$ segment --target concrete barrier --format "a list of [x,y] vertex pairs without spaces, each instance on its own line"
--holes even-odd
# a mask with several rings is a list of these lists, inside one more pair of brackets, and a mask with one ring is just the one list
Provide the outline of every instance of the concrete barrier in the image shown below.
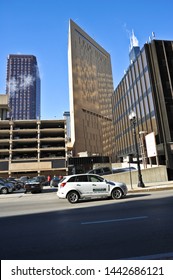
[[[141,170],[143,182],[146,183],[151,183],[168,181],[168,178],[166,166],[157,166],[159,167],[155,167],[144,169]],[[125,172],[107,175],[104,175],[105,178],[111,180],[115,181],[122,182],[126,183],[127,185],[136,186],[138,182],[138,171],[136,170],[137,171]]]

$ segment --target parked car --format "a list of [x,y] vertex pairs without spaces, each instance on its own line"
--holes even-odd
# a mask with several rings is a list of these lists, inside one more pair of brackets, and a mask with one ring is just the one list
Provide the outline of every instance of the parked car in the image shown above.
[[61,179],[59,177],[55,176],[54,176],[50,182],[50,187],[58,187],[58,185]]
[[67,198],[70,203],[74,203],[78,202],[79,199],[90,199],[100,197],[111,197],[114,199],[119,199],[127,195],[127,187],[124,183],[109,181],[100,176],[92,174],[78,174],[76,175],[72,175],[63,177],[58,186],[57,196],[60,198]]
[[137,169],[134,167],[126,167],[122,168],[113,168],[112,171],[115,175],[115,173],[127,172],[131,171],[135,171]]
[[0,193],[3,194],[7,194],[13,192],[13,185],[10,183],[2,181],[0,177]]
[[30,179],[30,177],[28,176],[23,176],[19,178],[18,181],[23,182],[23,183]]
[[14,178],[10,177],[6,179],[8,180],[7,181],[13,184],[13,190],[21,190],[19,189],[23,188],[24,183],[19,181],[20,180],[18,180]]
[[7,179],[3,178],[0,177],[0,183],[13,187],[13,184],[12,183],[7,181]]
[[42,183],[43,187],[44,186],[48,185],[48,181],[46,176],[42,175],[37,176],[32,178],[38,182]]
[[25,182],[24,187],[25,193],[29,192],[34,193],[41,193],[43,188],[43,183],[39,181],[35,176],[34,178],[30,179]]
[[95,168],[91,170],[90,170],[86,173],[92,174],[96,174],[101,176],[104,175],[112,174],[112,170],[108,167],[98,167],[100,168]]

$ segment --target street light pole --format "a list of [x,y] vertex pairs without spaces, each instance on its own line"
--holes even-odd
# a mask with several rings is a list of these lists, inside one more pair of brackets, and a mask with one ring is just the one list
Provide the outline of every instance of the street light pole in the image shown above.
[[145,186],[142,179],[142,175],[140,166],[139,155],[137,140],[136,131],[136,115],[134,111],[132,111],[129,116],[129,119],[131,123],[133,131],[134,139],[135,143],[135,147],[137,160],[138,176],[138,187],[140,187],[144,188]]

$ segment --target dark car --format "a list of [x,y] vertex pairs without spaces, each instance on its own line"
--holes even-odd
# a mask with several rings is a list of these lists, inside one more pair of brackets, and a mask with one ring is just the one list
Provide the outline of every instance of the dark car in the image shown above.
[[36,178],[38,177],[34,177],[34,178],[27,180],[24,185],[25,193],[29,192],[34,193],[41,193],[43,188],[43,185],[45,185]]
[[0,183],[4,184],[5,185],[9,185],[7,186],[13,187],[13,184],[12,183],[7,181],[7,179],[3,178],[0,177]]
[[18,179],[17,180],[24,183],[31,178],[28,176],[23,176]]
[[114,174],[117,173],[127,172],[131,171],[135,171],[137,169],[134,167],[126,167],[124,168],[113,168],[113,170],[112,170]]
[[8,179],[7,177],[7,182],[9,182],[13,184],[13,190],[20,190],[22,187],[23,189],[24,183],[19,181],[20,180],[14,179],[16,178],[9,177]]
[[43,186],[47,186],[48,185],[48,181],[46,176],[42,175],[37,176],[32,178],[38,182],[42,183]]
[[92,174],[96,174],[101,176],[104,175],[112,174],[112,170],[108,167],[98,167],[100,168],[96,168],[88,171],[87,173]]

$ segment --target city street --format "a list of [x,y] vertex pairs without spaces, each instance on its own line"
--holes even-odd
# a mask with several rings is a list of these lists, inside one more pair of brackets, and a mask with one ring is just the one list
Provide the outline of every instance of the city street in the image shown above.
[[100,259],[150,259],[154,255],[162,256],[173,252],[173,244],[172,240],[173,234],[173,190],[151,192],[135,193],[129,193],[126,198],[117,201],[109,199],[103,200],[83,201],[73,205],[64,200],[59,200],[54,189],[46,189],[42,194],[25,194],[21,192],[8,195],[0,195],[0,257],[5,260],[12,259]]

